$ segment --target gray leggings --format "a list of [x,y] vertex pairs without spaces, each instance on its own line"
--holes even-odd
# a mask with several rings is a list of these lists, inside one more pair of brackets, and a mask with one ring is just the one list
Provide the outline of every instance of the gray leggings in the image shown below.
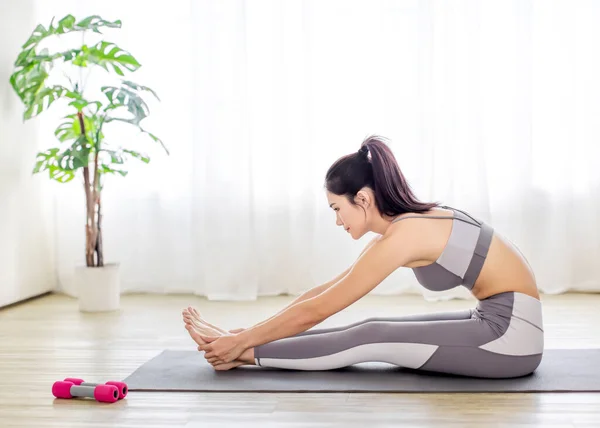
[[541,302],[533,297],[518,292],[505,292],[479,301],[476,308],[445,313],[437,313],[407,316],[395,318],[371,318],[345,327],[312,330],[254,347],[255,363],[260,366],[297,370],[330,370],[363,362],[378,361],[413,369],[485,378],[508,378],[531,374],[539,365],[542,358],[544,342]]

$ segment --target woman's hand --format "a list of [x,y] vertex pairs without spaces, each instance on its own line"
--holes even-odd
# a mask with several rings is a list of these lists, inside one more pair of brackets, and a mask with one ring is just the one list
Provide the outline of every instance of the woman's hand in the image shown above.
[[237,359],[246,349],[240,340],[238,335],[233,334],[231,335],[227,335],[215,337],[213,336],[201,336],[204,341],[208,343],[204,345],[199,345],[198,349],[205,352],[205,359],[214,366],[217,365],[231,362]]

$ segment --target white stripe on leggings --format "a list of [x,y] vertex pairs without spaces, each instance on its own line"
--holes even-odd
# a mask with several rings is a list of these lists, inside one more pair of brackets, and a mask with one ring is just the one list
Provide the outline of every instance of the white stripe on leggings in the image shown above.
[[271,358],[259,358],[256,363],[264,367],[283,368],[297,370],[329,370],[344,367],[363,362],[375,361],[388,363],[403,367],[416,369],[422,366],[438,348],[437,345],[414,343],[374,343],[361,345],[332,354],[318,357],[295,359]]

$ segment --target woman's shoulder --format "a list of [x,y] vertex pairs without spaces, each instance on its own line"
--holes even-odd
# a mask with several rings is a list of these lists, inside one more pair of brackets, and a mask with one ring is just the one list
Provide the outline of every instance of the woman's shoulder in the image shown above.
[[432,208],[426,212],[409,212],[401,214],[395,217],[392,221],[390,226],[402,223],[409,220],[416,220],[410,223],[417,223],[421,220],[430,217],[434,219],[437,219],[441,217],[451,219],[455,217],[455,210],[448,207],[442,206]]
[[438,249],[448,240],[448,236],[451,232],[453,225],[452,219],[456,218],[455,213],[451,209],[439,207],[435,207],[426,212],[420,213],[405,213],[397,217],[390,225],[382,237],[384,240],[395,243],[391,246],[397,248],[410,248],[415,260],[420,260],[429,255],[433,248]]

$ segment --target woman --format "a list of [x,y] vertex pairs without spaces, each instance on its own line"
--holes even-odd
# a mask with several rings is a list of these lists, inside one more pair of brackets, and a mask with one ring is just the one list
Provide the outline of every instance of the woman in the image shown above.
[[[458,209],[418,201],[400,170],[393,154],[382,138],[373,136],[365,140],[358,152],[340,158],[328,170],[325,183],[329,206],[336,212],[336,224],[343,227],[356,240],[369,231],[378,234],[366,247],[353,265],[330,282],[311,289],[273,317],[248,329],[226,332],[208,323],[191,307],[183,311],[186,327],[209,363],[217,370],[226,370],[245,364],[300,370],[328,370],[368,361],[380,361],[414,369],[476,377],[507,378],[531,374],[538,366],[542,357],[544,341],[541,304],[533,272],[521,253],[487,224]],[[420,284],[431,290],[439,291],[465,286],[478,301],[475,309],[389,318],[373,318],[338,328],[308,330],[363,297],[399,267],[411,268]]]

